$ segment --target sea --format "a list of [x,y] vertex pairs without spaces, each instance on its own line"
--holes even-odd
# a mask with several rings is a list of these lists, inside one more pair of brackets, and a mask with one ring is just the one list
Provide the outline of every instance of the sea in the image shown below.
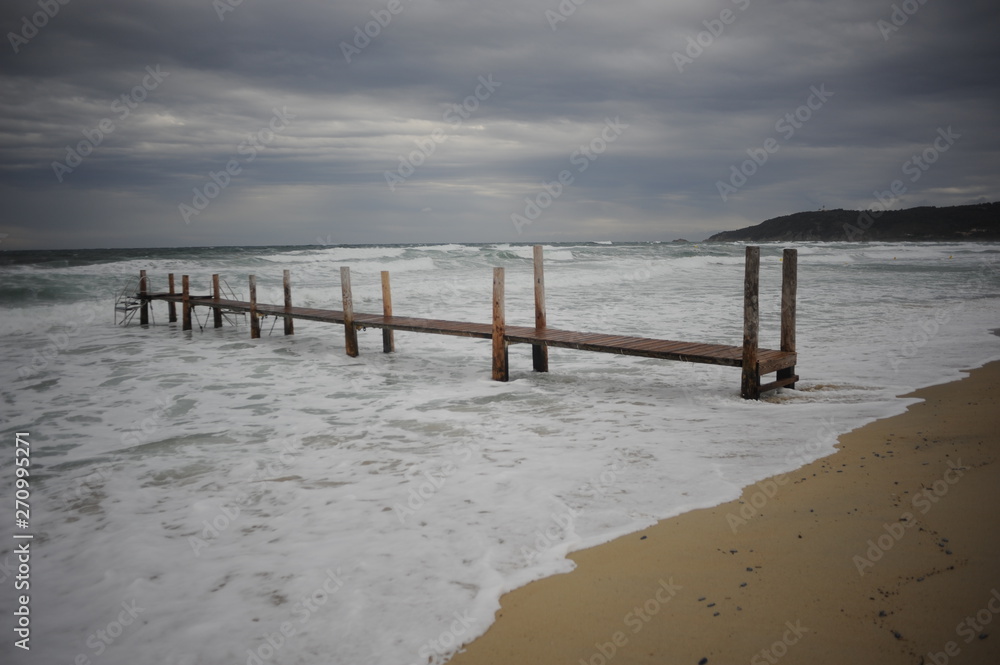
[[[341,309],[340,267],[351,267],[355,311],[381,313],[380,271],[390,271],[395,315],[490,322],[493,266],[506,268],[506,314],[509,325],[533,325],[532,247],[526,244],[338,245],[0,252],[0,336],[3,460],[0,466],[0,659],[5,663],[132,665],[302,664],[397,665],[440,663],[491,626],[502,593],[538,579],[572,570],[569,552],[603,543],[681,513],[735,499],[744,487],[833,453],[838,435],[907,409],[913,389],[950,381],[1000,356],[1000,243],[814,243],[761,245],[761,346],[778,348],[782,249],[798,248],[798,385],[749,402],[739,398],[739,369],[551,348],[549,373],[533,373],[530,346],[510,346],[510,382],[492,382],[489,340],[396,332],[394,354],[383,353],[381,330],[359,331],[360,356],[346,356],[342,326],[296,320],[294,335],[284,336],[282,321],[264,318],[261,338],[252,341],[246,316],[231,316],[216,330],[206,308],[198,308],[191,332],[168,320],[166,303],[154,303],[150,325],[123,324],[114,302],[147,270],[152,291],[166,291],[168,273],[189,275],[192,294],[208,294],[214,272],[233,296],[246,299],[248,275],[256,275],[259,302],[282,303],[282,270],[290,270],[294,305]],[[548,325],[553,328],[740,345],[745,247],[738,243],[604,243],[558,243],[544,246]],[[30,449],[30,467],[17,467],[17,448]],[[736,527],[720,518],[721,532]]]

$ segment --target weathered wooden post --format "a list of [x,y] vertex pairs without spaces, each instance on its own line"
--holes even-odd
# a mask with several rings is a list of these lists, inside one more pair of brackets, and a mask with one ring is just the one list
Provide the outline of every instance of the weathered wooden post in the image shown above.
[[760,377],[758,365],[759,307],[759,266],[760,248],[755,246],[746,246],[745,280],[744,287],[744,323],[742,367],[741,396],[745,399],[759,399],[760,393]]
[[493,310],[492,343],[492,379],[505,382],[509,380],[507,343],[505,337],[505,302],[504,271],[503,267],[495,267],[493,274]]
[[[542,245],[535,245],[533,249],[534,263],[534,289],[535,311],[535,324],[536,332],[544,330],[546,326],[545,293],[544,284],[543,251]],[[548,372],[548,350],[546,344],[534,344],[532,347],[533,369],[539,372]]]
[[250,319],[251,339],[256,339],[260,338],[260,321],[257,313],[256,300],[256,282],[255,275],[249,275]]
[[[290,309],[292,306],[291,292],[290,271],[286,269],[283,272],[284,306],[286,310]],[[294,330],[293,319],[290,315],[284,316],[284,335],[290,335],[294,334]]]
[[[780,350],[788,352],[796,352],[796,310],[797,288],[797,249],[784,249],[783,254],[781,312],[781,331]],[[795,376],[795,366],[778,370],[776,380],[789,379]],[[795,383],[790,383],[786,387],[794,389]]]
[[357,331],[354,325],[353,300],[352,297],[349,267],[340,267],[341,276],[343,309],[345,332],[345,342],[346,352],[348,356],[355,357],[359,355]]
[[[218,274],[213,274],[212,277],[213,299],[217,301],[221,299],[220,280]],[[213,307],[213,314],[214,328],[221,328],[223,324],[222,310],[218,307]]]
[[[174,301],[168,301],[168,322],[175,323],[177,319],[176,307]],[[175,288],[174,273],[168,273],[168,289],[170,295],[175,295]]]
[[139,291],[141,303],[140,314],[140,325],[148,325],[149,321],[149,305],[148,294],[147,275],[146,270],[140,270]]
[[183,300],[182,307],[182,330],[192,330],[191,313],[191,306],[189,288],[189,275],[182,275],[182,296]]
[[[392,305],[389,271],[381,271],[382,296],[383,302],[383,315],[387,318],[392,316]],[[383,351],[386,353],[394,352],[394,331],[385,327],[382,332],[383,342]]]

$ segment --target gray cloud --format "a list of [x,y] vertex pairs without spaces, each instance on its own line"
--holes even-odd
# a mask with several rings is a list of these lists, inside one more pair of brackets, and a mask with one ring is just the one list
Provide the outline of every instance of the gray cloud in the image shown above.
[[[715,2],[522,2],[377,0],[363,3],[181,1],[41,0],[54,16],[38,19],[39,3],[16,0],[0,9],[5,44],[0,49],[0,187],[4,248],[175,245],[344,243],[694,238],[803,209],[871,207],[875,193],[902,177],[908,190],[895,206],[956,204],[1000,199],[996,27],[1000,13],[993,3],[719,0]],[[913,181],[902,172],[907,160],[933,145],[939,127],[961,136]],[[511,220],[565,171],[573,180],[520,232]],[[718,190],[746,160],[767,153],[767,159],[724,201]],[[600,140],[607,119],[628,126],[612,141]],[[277,111],[289,121],[272,135],[268,126]],[[182,207],[208,203],[185,223]],[[833,93],[819,105],[813,90]],[[387,171],[403,178],[389,187]],[[44,26],[25,29],[24,18]]]

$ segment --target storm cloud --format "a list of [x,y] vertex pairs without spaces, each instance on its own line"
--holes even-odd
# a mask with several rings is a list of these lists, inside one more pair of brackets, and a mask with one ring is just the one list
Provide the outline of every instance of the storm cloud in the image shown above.
[[905,0],[901,2],[736,0],[662,2],[593,0],[489,1],[376,0],[360,2],[229,0],[14,0],[0,9],[2,117],[0,121],[0,249],[341,243],[695,239],[804,209],[963,204],[1000,198],[1000,141],[997,133],[1000,5],[984,1]]

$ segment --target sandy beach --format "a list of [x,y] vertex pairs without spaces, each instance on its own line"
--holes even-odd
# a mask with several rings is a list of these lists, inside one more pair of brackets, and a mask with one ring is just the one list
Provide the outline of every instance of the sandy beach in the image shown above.
[[797,470],[747,487],[738,501],[681,515],[607,544],[572,554],[576,570],[535,582],[503,596],[495,625],[450,662],[456,665],[500,663],[574,664],[853,663],[1000,663],[1000,468],[996,461],[1000,424],[1000,362],[993,362],[957,382],[922,389],[909,396],[923,399],[898,416],[878,421],[840,437],[839,452]]

